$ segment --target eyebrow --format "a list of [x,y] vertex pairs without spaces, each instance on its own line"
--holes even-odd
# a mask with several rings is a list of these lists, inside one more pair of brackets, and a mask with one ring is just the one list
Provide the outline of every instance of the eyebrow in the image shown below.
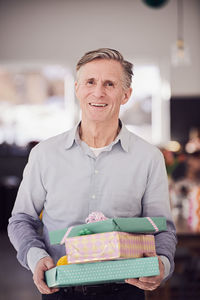
[[[112,79],[106,79],[102,82],[106,83],[104,82],[111,82],[115,84],[117,84],[117,81],[116,81]],[[86,82],[92,80],[96,80],[95,77],[90,77],[88,78],[87,78],[83,81]]]
[[94,79],[96,78],[93,77],[85,79],[86,82],[90,80],[96,80]]

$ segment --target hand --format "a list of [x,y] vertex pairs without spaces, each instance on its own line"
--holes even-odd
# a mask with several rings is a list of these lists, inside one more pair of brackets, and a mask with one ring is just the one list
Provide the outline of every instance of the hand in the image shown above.
[[34,282],[41,294],[51,294],[56,292],[60,290],[56,288],[49,288],[46,284],[44,280],[44,272],[55,267],[55,265],[51,257],[47,256],[38,261],[37,265],[36,265],[33,277]]
[[[160,274],[156,276],[147,277],[143,277],[130,279],[125,280],[125,282],[135,286],[141,289],[151,291],[155,290],[161,283],[164,277],[164,265],[159,256],[158,257]],[[147,256],[154,256],[156,255],[151,255],[147,254],[149,255],[144,255]]]

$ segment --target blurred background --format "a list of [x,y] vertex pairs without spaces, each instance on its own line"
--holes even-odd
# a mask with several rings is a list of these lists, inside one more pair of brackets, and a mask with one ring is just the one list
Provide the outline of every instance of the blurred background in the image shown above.
[[69,129],[79,121],[80,117],[79,103],[74,94],[75,66],[80,57],[87,51],[102,47],[114,48],[120,51],[126,59],[134,63],[133,93],[129,102],[121,108],[121,118],[130,130],[159,147],[164,154],[169,180],[170,198],[173,217],[177,227],[179,241],[175,260],[176,268],[173,276],[166,284],[155,291],[147,294],[147,299],[200,299],[200,54],[200,0],[194,0],[71,0],[4,0],[0,0],[0,232],[0,300],[11,300],[40,299],[40,295],[34,286],[31,273],[20,266],[16,259],[16,253],[8,240],[6,231],[7,225],[30,150],[40,141]]

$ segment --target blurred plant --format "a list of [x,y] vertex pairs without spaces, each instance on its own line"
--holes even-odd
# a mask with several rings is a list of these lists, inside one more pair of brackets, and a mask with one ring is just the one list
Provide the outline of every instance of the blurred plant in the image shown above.
[[169,177],[171,177],[173,173],[176,169],[180,163],[182,163],[186,161],[186,156],[182,153],[177,153],[170,151],[166,149],[161,149],[162,152],[164,156],[166,167],[167,173]]

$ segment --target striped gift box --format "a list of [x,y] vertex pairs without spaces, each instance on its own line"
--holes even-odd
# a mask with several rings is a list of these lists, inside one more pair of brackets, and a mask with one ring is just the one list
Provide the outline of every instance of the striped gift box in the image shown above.
[[65,240],[66,253],[68,260],[69,264],[89,262],[99,261],[106,260],[123,259],[132,258],[138,258],[143,257],[143,253],[151,253],[156,254],[154,235],[132,234],[123,232],[119,232],[113,231],[114,232],[101,233],[69,238]]

